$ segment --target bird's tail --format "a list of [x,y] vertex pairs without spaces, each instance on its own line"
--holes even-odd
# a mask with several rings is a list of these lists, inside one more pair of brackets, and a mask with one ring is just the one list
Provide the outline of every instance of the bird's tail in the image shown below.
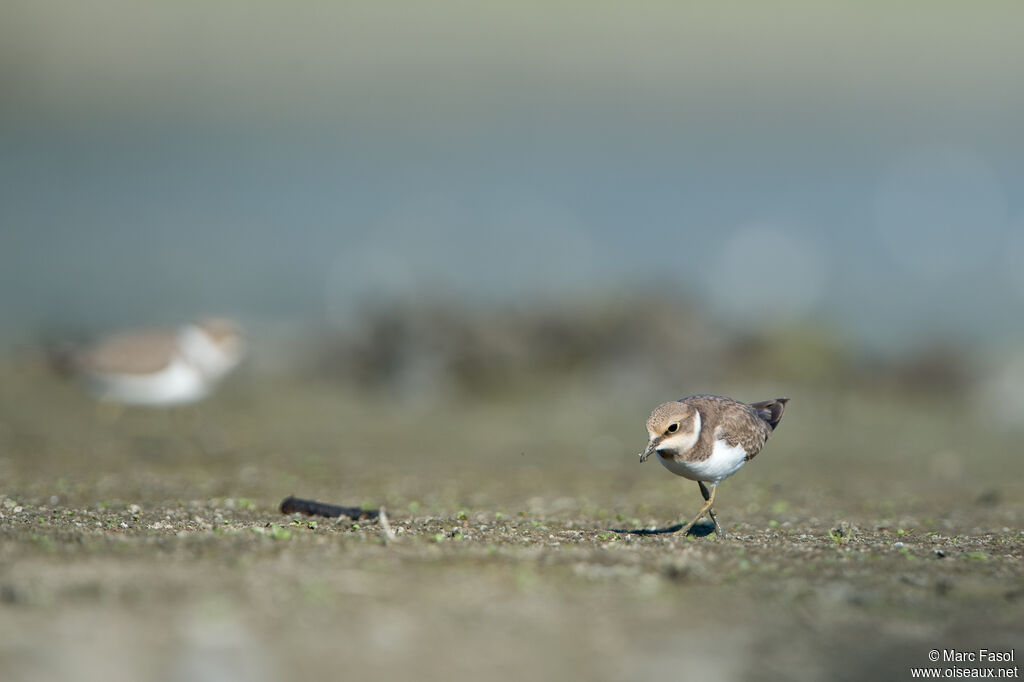
[[75,366],[75,353],[71,349],[64,347],[48,347],[43,349],[46,361],[52,371],[62,379],[66,379],[73,375]]
[[780,398],[750,404],[760,418],[767,422],[771,427],[773,431],[777,426],[782,418],[786,404],[790,398]]

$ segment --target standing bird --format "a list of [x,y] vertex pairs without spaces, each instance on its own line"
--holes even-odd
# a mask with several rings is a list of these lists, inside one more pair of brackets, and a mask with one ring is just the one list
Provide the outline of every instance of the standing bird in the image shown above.
[[[718,483],[737,471],[760,451],[781,420],[788,397],[748,404],[725,397],[709,395],[695,395],[658,405],[645,423],[650,438],[647,447],[639,456],[642,463],[654,452],[665,467],[673,473],[698,482],[705,504],[695,518],[681,530],[685,533],[708,512],[718,536],[725,537],[712,507]],[[705,484],[710,483],[710,492]]]
[[121,333],[101,340],[90,346],[62,354],[54,360],[58,369],[79,379],[90,394],[101,402],[124,405],[171,406],[190,404],[204,399],[243,358],[245,347],[240,328],[233,321],[221,318],[204,318],[172,330],[134,331]]

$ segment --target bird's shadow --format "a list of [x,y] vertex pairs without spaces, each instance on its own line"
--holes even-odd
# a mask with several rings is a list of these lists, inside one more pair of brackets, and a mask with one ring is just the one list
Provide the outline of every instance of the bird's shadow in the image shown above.
[[[628,535],[645,536],[676,533],[684,528],[684,524],[681,523],[661,528],[649,529],[610,529],[611,532]],[[703,537],[710,535],[714,532],[714,524],[706,521],[695,524],[687,532],[686,536]]]

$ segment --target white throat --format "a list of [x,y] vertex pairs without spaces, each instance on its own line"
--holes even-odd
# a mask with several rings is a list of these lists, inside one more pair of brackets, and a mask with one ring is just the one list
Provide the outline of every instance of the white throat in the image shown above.
[[204,330],[197,326],[189,324],[181,328],[178,333],[179,352],[183,360],[194,367],[205,377],[209,380],[216,381],[220,379],[238,363],[239,358],[230,345],[217,344]]

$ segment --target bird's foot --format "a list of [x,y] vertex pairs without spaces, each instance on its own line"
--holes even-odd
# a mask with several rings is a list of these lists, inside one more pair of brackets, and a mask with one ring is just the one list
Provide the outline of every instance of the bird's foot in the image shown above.
[[716,535],[720,538],[724,539],[728,536],[723,529],[718,521],[717,517],[713,510],[709,509],[708,512],[711,519],[714,525],[714,531]]

